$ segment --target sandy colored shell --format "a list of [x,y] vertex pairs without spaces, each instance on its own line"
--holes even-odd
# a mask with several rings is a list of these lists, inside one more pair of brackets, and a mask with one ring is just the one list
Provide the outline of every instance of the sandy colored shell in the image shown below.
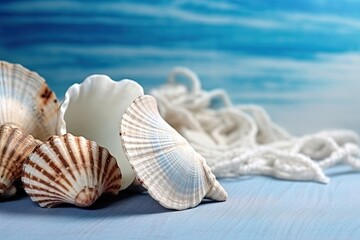
[[43,78],[36,73],[29,70],[18,64],[14,64],[3,61],[0,61],[0,125],[6,124],[10,124],[19,128],[25,133],[30,134],[36,138],[43,141],[55,134],[57,118],[57,112],[59,108],[59,104],[54,93],[49,88]]
[[225,201],[227,198],[227,194],[212,174],[203,157],[198,154],[181,135],[176,132],[171,126],[162,119],[158,111],[157,103],[154,97],[150,96],[141,96],[134,101],[126,111],[122,119],[120,131],[123,143],[124,150],[130,162],[134,169],[138,179],[148,191],[150,195],[162,205],[167,208],[179,210],[185,209],[197,206],[205,197],[218,201]]
[[52,207],[64,203],[74,204],[80,207],[86,207],[92,205],[102,193],[109,192],[107,193],[117,194],[121,186],[121,172],[116,161],[105,148],[98,146],[96,142],[88,140],[82,137],[76,137],[70,134],[60,136],[56,136],[52,137],[46,142],[35,149],[24,164],[22,180],[25,190],[34,202],[36,202],[42,207]]
[[35,139],[30,135],[24,133],[19,129],[11,126],[7,124],[0,126],[0,195],[12,195],[16,193],[16,189],[12,186],[13,182],[21,176],[22,167],[23,163],[27,157],[33,150],[37,145]]

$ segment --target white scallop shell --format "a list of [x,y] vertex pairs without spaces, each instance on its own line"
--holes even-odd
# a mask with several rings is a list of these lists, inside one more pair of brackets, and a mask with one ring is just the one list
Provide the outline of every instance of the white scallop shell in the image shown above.
[[95,141],[100,145],[106,147],[109,151],[116,159],[122,171],[123,176],[121,185],[122,189],[127,188],[133,181],[135,177],[134,173],[122,149],[120,137],[118,133],[118,127],[122,117],[126,109],[134,99],[144,94],[141,86],[135,82],[130,80],[124,80],[117,82],[111,80],[108,76],[102,75],[92,75],[85,79],[83,83],[79,84],[75,84],[67,90],[64,101],[61,106],[58,119],[57,134],[62,135],[68,132],[78,136],[83,136],[91,140]]
[[198,154],[181,135],[162,119],[158,111],[157,103],[154,97],[150,96],[142,96],[135,100],[126,111],[121,122],[121,135],[125,152],[137,175],[138,179],[149,192],[150,195],[166,208],[181,210],[197,206],[204,197],[219,201],[225,201],[227,198],[227,194],[212,174],[203,157]]
[[36,141],[31,135],[23,133],[20,129],[14,128],[8,124],[0,126],[0,195],[5,195],[9,196],[16,193],[16,189],[12,185],[16,179],[20,178],[21,174],[22,166],[25,160],[37,145]]
[[96,142],[88,140],[82,137],[75,137],[69,133],[63,136],[53,136],[46,142],[36,148],[25,163],[23,169],[22,181],[26,192],[34,202],[36,202],[42,207],[52,207],[62,203],[68,203],[83,207],[90,206],[104,192],[108,192],[116,195],[120,189],[121,179],[121,172],[115,160],[105,148],[98,146]]
[[10,124],[23,130],[24,133],[30,134],[36,138],[41,140],[45,140],[55,134],[57,118],[57,113],[59,106],[59,104],[54,93],[49,88],[43,78],[36,73],[29,70],[18,64],[14,64],[3,61],[0,61],[0,125],[6,124]]

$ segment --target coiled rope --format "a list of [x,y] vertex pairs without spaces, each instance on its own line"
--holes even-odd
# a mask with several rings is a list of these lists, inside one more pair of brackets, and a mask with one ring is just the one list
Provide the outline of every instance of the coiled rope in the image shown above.
[[[315,181],[328,184],[329,178],[324,174],[324,169],[340,164],[347,164],[356,170],[360,170],[360,142],[359,137],[355,132],[344,130],[325,131],[300,137],[291,136],[285,129],[272,122],[265,110],[259,106],[253,105],[234,105],[225,91],[218,89],[207,91],[203,90],[198,76],[189,69],[178,67],[171,72],[167,83],[149,92],[158,99],[159,109],[164,119],[189,141],[192,146],[204,157],[214,173],[217,177],[232,177],[244,175],[266,175],[281,179],[294,180]],[[189,80],[190,88],[178,81],[177,77],[181,75]],[[216,100],[222,102],[224,106],[214,109],[213,104]]]

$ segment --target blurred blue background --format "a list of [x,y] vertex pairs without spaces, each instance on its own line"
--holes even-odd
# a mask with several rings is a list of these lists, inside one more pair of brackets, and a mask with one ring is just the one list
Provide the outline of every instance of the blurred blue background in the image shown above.
[[60,99],[71,84],[82,81],[86,76],[96,73],[104,73],[117,80],[128,78],[136,80],[148,90],[165,82],[168,74],[174,66],[187,66],[198,74],[206,89],[221,87],[228,91],[234,102],[260,104],[268,111],[274,120],[294,134],[302,134],[329,128],[348,128],[360,132],[360,35],[360,2],[346,0],[269,1],[265,0],[241,1],[145,1],[42,1],[8,1],[0,0],[0,59],[20,63],[44,76]]

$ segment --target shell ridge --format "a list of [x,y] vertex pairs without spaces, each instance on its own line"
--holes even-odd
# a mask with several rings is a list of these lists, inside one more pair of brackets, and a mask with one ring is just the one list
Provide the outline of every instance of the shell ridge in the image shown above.
[[[159,124],[158,121],[162,119],[162,118],[157,115],[156,112],[158,112],[157,108],[155,108],[150,104],[146,104],[142,101],[137,100],[140,98],[137,98],[133,103],[131,108],[129,108],[124,112],[127,114],[124,114],[123,118],[126,119],[131,122],[136,123],[134,120],[136,119],[142,123],[144,123],[148,124],[153,127],[161,125],[162,123]],[[153,111],[146,112],[142,109],[150,109]]]
[[100,169],[98,173],[99,178],[100,182],[104,182],[104,176],[103,172],[104,173],[106,158],[106,154],[105,149],[100,148],[99,153],[99,159],[101,159],[101,164]]
[[131,150],[131,147],[128,152],[130,156],[135,156],[140,159],[147,157],[148,157],[149,153],[152,153],[153,155],[153,157],[160,157],[160,156],[168,154],[177,150],[177,148],[172,145],[168,145],[170,146],[163,147],[160,149],[155,150],[157,151],[153,151],[156,149],[152,148],[149,148],[149,151],[144,151],[140,153],[135,150],[137,149]]
[[[51,191],[45,187],[47,187],[47,185],[43,184],[41,188],[41,186],[37,186],[39,187],[29,189],[33,197],[38,197],[49,196],[50,198],[57,199],[67,199],[68,197],[60,191]],[[33,183],[34,181],[27,183],[27,187],[29,187],[29,184]]]
[[88,185],[89,181],[88,176],[89,178],[89,174],[87,173],[87,169],[85,166],[87,165],[86,160],[84,154],[84,149],[82,139],[84,138],[75,138],[75,141],[79,150],[79,152],[78,150],[80,156],[81,164],[79,167],[80,171],[80,173],[84,174],[85,178],[79,178],[83,181],[79,182],[77,182],[80,186],[81,190],[82,190],[87,187],[91,187],[89,186]]
[[[85,142],[87,149],[87,154],[89,158],[89,162],[91,166],[94,166],[95,165],[93,155],[92,148],[93,144],[92,146],[92,141],[87,141]],[[95,171],[96,173],[95,169],[96,171],[95,167],[93,167],[89,169],[89,176],[95,176]],[[90,179],[90,181],[93,181],[93,179]]]
[[[37,148],[33,151],[35,152],[28,157],[34,157],[36,160],[30,165],[37,175],[38,176],[30,175],[32,176],[40,179],[39,176],[41,176],[46,177],[46,178],[49,182],[50,183],[57,182],[55,181],[59,178],[55,176],[63,175],[60,168],[54,163],[52,159],[56,159],[58,161],[56,154],[53,153],[55,152],[47,151],[53,155],[50,157],[45,154],[41,154],[41,150],[45,147],[44,143]],[[71,190],[61,182],[56,183],[64,190]],[[45,167],[45,163],[49,163],[49,167]],[[69,184],[68,180],[67,182],[66,180],[67,184]],[[51,172],[48,171],[50,170]]]
[[[103,174],[103,180],[104,178],[103,182],[106,183],[108,183],[111,176],[109,175],[111,174],[107,174],[109,173],[104,171]],[[109,155],[106,158],[105,165],[104,169],[109,169],[109,165],[112,157],[113,156]],[[104,151],[107,151],[105,148]]]
[[[114,194],[118,194],[119,191],[121,187],[121,176],[122,178],[121,169],[117,166],[119,165],[115,164],[111,163],[112,166],[109,168],[108,173],[107,175],[109,176],[107,182],[106,186],[107,186],[104,192],[108,192]],[[110,161],[113,162],[115,161]]]
[[[75,167],[78,171],[79,170],[77,165],[73,163],[76,161],[71,146],[69,139],[71,137],[67,134],[65,134],[63,138],[64,140],[64,148],[66,148],[66,151],[65,151],[67,155],[68,161],[66,159],[63,164],[65,165],[65,163],[70,170],[71,167]],[[72,173],[71,174],[71,175],[74,181],[76,181],[76,177],[79,177]],[[55,146],[52,141],[49,141],[50,145],[53,146],[53,145]]]
[[[74,171],[74,175],[76,179],[82,178],[81,177],[81,168],[82,164],[77,164],[77,159],[81,157],[78,152],[80,150],[75,140],[74,136],[68,133],[64,135],[63,136],[63,137],[57,137],[59,144],[63,145],[64,145],[67,150],[68,156],[69,165],[69,169],[71,169],[76,168],[72,171]],[[78,181],[74,181],[76,186],[80,186]],[[64,143],[64,144],[62,142],[62,138]]]
[[[154,127],[152,126],[143,126],[135,122],[137,120],[133,119],[126,119],[129,117],[124,117],[123,120],[123,126],[127,125],[126,126],[126,128],[129,130],[133,130],[135,133],[138,130],[145,130],[145,132],[153,132]],[[166,133],[168,131],[163,129],[159,127],[156,129],[160,132]],[[121,132],[125,132],[123,129]]]
[[[59,148],[57,144],[55,144],[55,141],[50,141],[49,144],[57,157],[63,166],[64,167],[60,168],[59,169],[62,174],[65,169],[65,171],[71,168],[71,166],[70,165],[62,155],[62,153],[67,155],[68,157],[70,156],[69,151],[68,149],[62,149],[62,152]],[[75,182],[76,178],[72,171],[67,171],[71,174],[70,175]],[[71,185],[70,183],[67,184]]]
[[[150,130],[154,129],[152,128],[157,128],[162,130],[164,130],[160,128],[157,123],[153,123],[152,121],[156,121],[157,120],[153,118],[148,116],[143,116],[139,117],[135,115],[138,114],[135,110],[131,109],[125,113],[123,117],[123,121],[128,121],[126,122],[132,123],[136,126],[141,127],[145,127],[145,129]],[[152,122],[150,123],[152,124],[148,124],[148,121]]]
[[[32,177],[32,176],[27,173],[22,177],[22,181],[24,185],[24,187],[28,189],[27,194],[31,193],[34,191],[38,191],[47,192],[52,194],[55,193],[59,195],[63,195],[63,190],[62,190],[57,187],[52,185],[52,184],[45,180],[41,178],[37,178],[35,181]],[[48,190],[50,187],[52,191]]]
[[[109,169],[109,176],[112,176],[110,177],[109,178],[109,182],[108,180],[109,185],[111,183],[115,183],[115,184],[120,186],[121,184],[120,180],[121,180],[121,169],[116,165],[118,164],[115,164],[111,163],[111,167]],[[118,170],[120,173],[120,174],[116,174],[117,172]],[[114,162],[113,160],[112,162]]]

